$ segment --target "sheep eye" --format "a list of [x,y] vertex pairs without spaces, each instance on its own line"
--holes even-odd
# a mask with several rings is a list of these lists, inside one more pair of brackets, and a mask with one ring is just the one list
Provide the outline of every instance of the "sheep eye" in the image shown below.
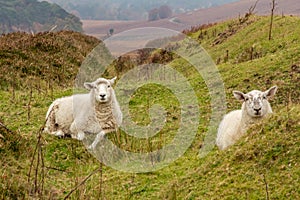
[[250,99],[247,97],[246,96],[245,101],[248,101]]
[[112,86],[109,85],[106,87],[110,88]]
[[263,96],[263,99],[267,99],[266,96]]

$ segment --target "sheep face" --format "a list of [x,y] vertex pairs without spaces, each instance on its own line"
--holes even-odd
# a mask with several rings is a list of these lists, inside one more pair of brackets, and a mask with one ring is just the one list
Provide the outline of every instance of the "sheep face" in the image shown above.
[[116,78],[115,76],[115,78],[108,80],[109,79],[100,78],[95,81],[91,83],[88,82],[84,83],[85,88],[91,91],[95,98],[96,102],[101,103],[106,103],[110,102],[112,97],[111,97],[113,90],[112,86]]
[[258,90],[254,90],[246,94],[243,93],[239,91],[234,91],[233,93],[235,97],[239,100],[243,102],[243,107],[246,111],[249,116],[256,118],[262,117],[266,115],[268,113],[272,112],[269,102],[268,103],[268,98],[274,96],[277,90],[277,86],[274,86],[270,88],[270,89],[263,92]]

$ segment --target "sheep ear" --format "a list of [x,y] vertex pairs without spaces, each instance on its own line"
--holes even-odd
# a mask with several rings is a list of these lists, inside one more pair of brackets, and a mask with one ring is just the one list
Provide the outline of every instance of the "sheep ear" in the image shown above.
[[247,96],[243,93],[239,91],[233,91],[233,94],[235,98],[241,101],[245,101],[246,97]]
[[267,97],[270,98],[268,97],[273,97],[274,96],[276,92],[278,87],[276,86],[274,86],[264,92]]
[[113,85],[115,81],[117,78],[118,77],[115,77],[109,80],[109,81],[111,85]]
[[95,87],[94,83],[85,82],[84,85],[84,87],[89,90],[90,90],[94,88],[95,88]]

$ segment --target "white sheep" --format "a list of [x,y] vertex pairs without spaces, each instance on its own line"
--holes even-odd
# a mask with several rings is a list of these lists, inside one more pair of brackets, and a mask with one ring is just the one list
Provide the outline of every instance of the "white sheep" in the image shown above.
[[86,82],[84,85],[86,89],[90,90],[90,92],[86,94],[78,94],[58,99],[51,104],[46,115],[46,122],[44,131],[47,133],[53,134],[57,136],[62,137],[70,135],[71,137],[82,141],[85,137],[85,134],[97,134],[95,140],[89,148],[94,149],[101,138],[108,133],[115,131],[122,124],[122,113],[113,88],[111,86],[115,83],[116,77],[115,78],[108,80],[104,78],[100,78],[91,83]]
[[250,125],[260,120],[269,114],[272,113],[272,109],[267,99],[274,96],[277,90],[277,86],[274,86],[269,89],[263,92],[258,90],[254,90],[246,94],[239,91],[232,91],[235,98],[243,102],[241,110],[235,110],[225,115],[219,126],[217,135],[216,144],[219,148],[219,149],[223,150],[232,145],[240,138],[245,134]]

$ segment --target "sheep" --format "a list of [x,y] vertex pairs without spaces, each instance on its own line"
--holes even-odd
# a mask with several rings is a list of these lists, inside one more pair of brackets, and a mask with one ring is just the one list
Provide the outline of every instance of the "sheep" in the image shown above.
[[259,121],[264,118],[269,114],[272,113],[272,109],[268,101],[268,99],[274,96],[277,90],[277,86],[274,86],[269,89],[263,92],[258,90],[254,90],[246,94],[239,91],[232,91],[235,98],[243,102],[241,110],[235,110],[230,112],[224,116],[219,126],[216,140],[216,144],[220,150],[224,150],[228,147],[232,145],[240,138],[245,134],[250,125],[254,123]]
[[96,138],[89,148],[94,149],[99,141],[108,133],[116,131],[122,122],[122,113],[113,88],[110,86],[114,84],[116,77],[110,80],[103,78],[99,78],[93,82],[85,82],[83,86],[91,92],[84,94],[78,94],[57,99],[51,104],[47,112],[44,132],[61,137],[70,136],[75,139],[82,140],[85,138],[85,134],[97,134]]

